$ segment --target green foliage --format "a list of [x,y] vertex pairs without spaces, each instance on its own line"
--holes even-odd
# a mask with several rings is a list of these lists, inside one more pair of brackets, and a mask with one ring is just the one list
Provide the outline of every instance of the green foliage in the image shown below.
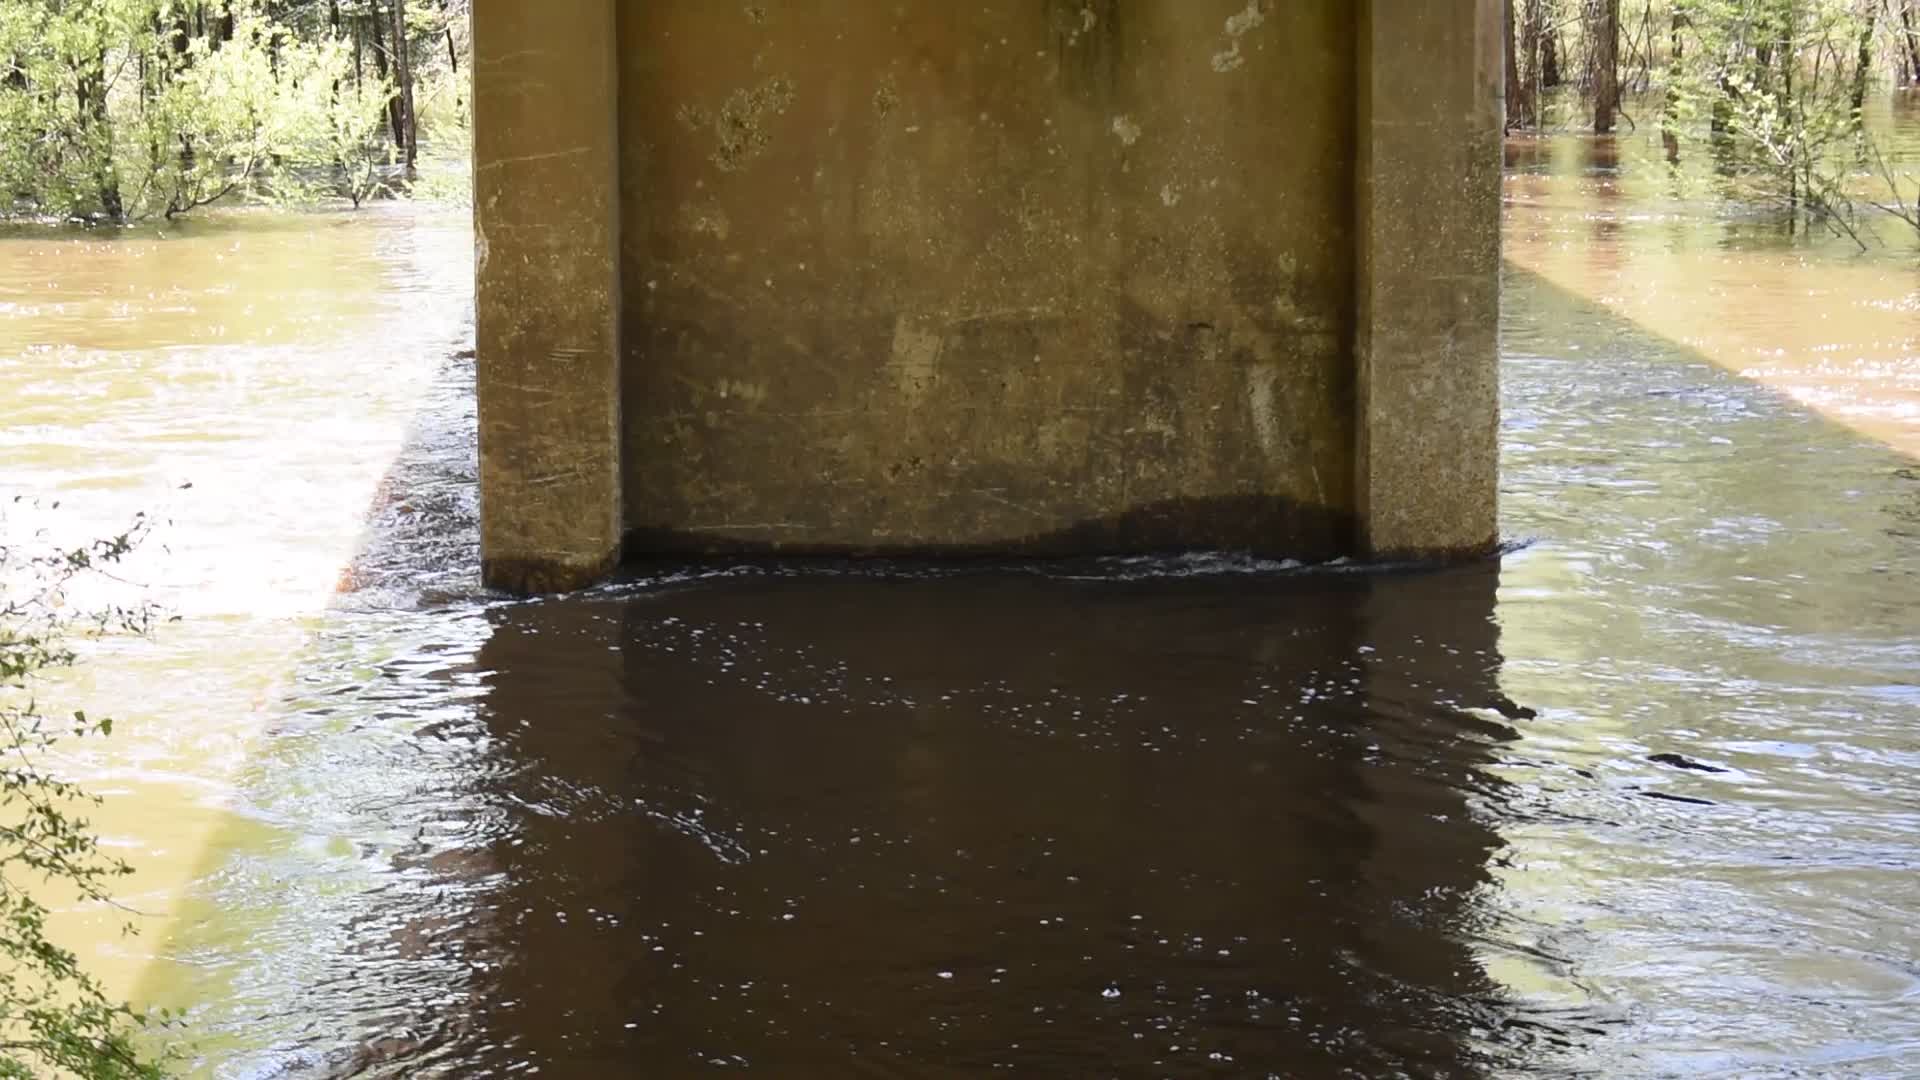
[[[1920,75],[1920,41],[1907,36],[1914,0],[1515,0],[1509,27],[1509,120],[1512,127],[1548,127],[1592,112],[1566,109],[1555,93],[1587,98],[1599,94],[1601,57],[1616,55],[1620,85],[1656,98],[1658,135],[1679,182],[1691,182],[1684,163],[1706,156],[1719,193],[1730,200],[1778,208],[1789,222],[1812,221],[1859,240],[1867,223],[1858,208],[1874,206],[1914,223],[1920,215],[1900,201],[1896,185],[1862,123],[1861,108],[1879,70],[1903,80]],[[1619,31],[1618,49],[1608,50],[1596,41],[1609,25]],[[1620,131],[1631,135],[1641,124],[1622,106]]]
[[377,187],[383,112],[393,90],[384,80],[357,72],[351,44],[324,28],[308,38],[264,15],[261,0],[9,0],[0,7],[0,212],[21,214],[129,220],[182,213],[226,197],[307,200],[337,194],[357,203]]
[[435,202],[458,205],[470,204],[472,195],[471,153],[472,133],[471,100],[466,69],[456,71],[442,67],[424,80],[419,106],[423,129],[433,132],[433,138],[424,144],[417,178],[410,189],[415,197]]
[[29,549],[0,534],[0,1077],[10,1080],[65,1075],[91,1080],[149,1080],[167,1075],[162,1064],[139,1050],[135,1039],[155,1019],[109,999],[98,981],[83,970],[76,955],[47,937],[48,909],[32,890],[53,888],[96,902],[108,902],[111,882],[131,872],[125,862],[105,855],[81,810],[99,800],[49,769],[48,754],[61,739],[111,734],[111,721],[77,712],[63,719],[46,714],[32,695],[44,673],[74,664],[76,637],[122,632],[145,633],[153,616],[148,608],[111,606],[77,612],[71,604],[71,587],[122,559],[145,533],[144,521],[123,535],[75,549]]
[[1852,231],[1852,204],[1848,196],[1848,178],[1865,153],[1859,109],[1869,78],[1877,7],[1848,0],[1674,0],[1674,40],[1679,49],[1668,76],[1668,106],[1662,121],[1676,136],[1682,128],[1697,136],[1703,126],[1729,194],[1766,201],[1822,220],[1843,231]]
[[282,62],[284,92],[277,100],[283,161],[306,164],[313,170],[303,174],[297,167],[282,170],[281,196],[306,200],[322,194],[339,194],[358,206],[382,187],[382,170],[395,164],[391,147],[381,139],[382,118],[394,88],[383,79],[352,79],[351,44],[338,38],[329,37],[284,50]]

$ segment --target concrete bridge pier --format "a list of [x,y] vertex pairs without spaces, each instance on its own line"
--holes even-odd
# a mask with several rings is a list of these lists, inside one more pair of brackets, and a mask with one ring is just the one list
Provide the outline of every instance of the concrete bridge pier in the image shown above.
[[616,0],[569,0],[557,4],[483,3],[474,5],[474,175],[478,394],[483,581],[519,593],[567,591],[592,582],[617,565],[622,542],[620,199],[617,115]]
[[1502,64],[1499,0],[909,0],[574,0],[568,3],[475,5],[475,199],[484,579],[512,592],[559,591],[592,582],[627,553],[1052,554],[1227,548],[1288,557],[1483,555],[1495,546],[1497,270]]

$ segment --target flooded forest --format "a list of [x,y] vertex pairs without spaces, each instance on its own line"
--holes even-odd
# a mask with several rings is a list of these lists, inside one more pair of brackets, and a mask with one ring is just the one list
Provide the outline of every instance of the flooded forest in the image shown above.
[[[1901,1077],[1920,1065],[1920,361],[1920,18],[1901,0],[1505,0],[1498,556],[1437,567],[1264,558],[1235,550],[1060,558],[639,560],[591,590],[526,600],[480,586],[468,10],[445,0],[0,0],[0,727],[58,734],[2,785],[0,945],[43,933],[87,974],[48,967],[52,998],[0,976],[0,1075],[267,1077],[679,1076],[740,1070],[784,1076]],[[127,873],[72,881],[50,873],[34,828],[50,828]],[[76,992],[104,1012],[36,1013]],[[76,709],[112,728],[64,735]]]

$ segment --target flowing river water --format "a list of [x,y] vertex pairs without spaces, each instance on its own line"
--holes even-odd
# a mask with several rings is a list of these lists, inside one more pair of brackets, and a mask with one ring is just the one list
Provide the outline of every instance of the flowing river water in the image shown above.
[[1571,137],[1514,143],[1507,192],[1502,560],[1437,572],[1297,568],[1225,556],[962,567],[897,563],[638,568],[614,585],[569,599],[507,603],[476,587],[467,230],[459,215],[391,208],[356,215],[212,219],[125,235],[24,231],[0,237],[0,483],[29,497],[8,520],[69,537],[104,534],[144,510],[158,528],[123,576],[182,616],[148,641],[107,641],[57,694],[121,720],[111,740],[76,749],[70,767],[110,798],[97,821],[139,871],[126,892],[143,934],[119,938],[123,913],[73,908],[59,924],[119,992],[184,1010],[191,1070],[212,1077],[681,1075],[734,1069],[813,1076],[1877,1076],[1920,1075],[1920,464],[1920,266],[1907,239],[1862,255],[1847,241],[1789,236],[1670,181],[1639,139],[1608,145]]

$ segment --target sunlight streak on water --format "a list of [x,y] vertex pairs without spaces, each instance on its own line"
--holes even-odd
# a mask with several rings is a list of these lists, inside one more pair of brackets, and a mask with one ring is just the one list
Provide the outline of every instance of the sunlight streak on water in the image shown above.
[[153,533],[114,576],[74,596],[77,604],[145,597],[182,621],[161,628],[153,642],[107,641],[54,690],[62,700],[120,720],[111,742],[73,747],[84,780],[112,798],[97,819],[110,843],[138,857],[128,896],[148,936],[123,942],[115,914],[67,911],[74,933],[91,938],[113,986],[132,986],[231,801],[232,783],[273,714],[286,677],[363,540],[368,512],[423,400],[468,330],[467,228],[462,217],[385,210],[358,216],[242,214],[120,232],[16,228],[0,235],[0,367],[0,484],[10,536],[37,531],[66,546],[116,534],[143,513]]
[[[1518,168],[1507,176],[1503,253],[1509,261],[1740,374],[1776,389],[1804,406],[1911,454],[1920,454],[1920,240],[1903,224],[1883,221],[1871,250],[1820,229],[1790,235],[1782,222],[1743,214],[1712,202],[1710,173],[1703,178],[1705,149],[1696,149],[1677,183],[1661,157],[1657,134],[1604,140],[1569,136],[1516,142],[1508,157]],[[1912,128],[1890,128],[1883,135],[1897,152],[1913,143]]]

